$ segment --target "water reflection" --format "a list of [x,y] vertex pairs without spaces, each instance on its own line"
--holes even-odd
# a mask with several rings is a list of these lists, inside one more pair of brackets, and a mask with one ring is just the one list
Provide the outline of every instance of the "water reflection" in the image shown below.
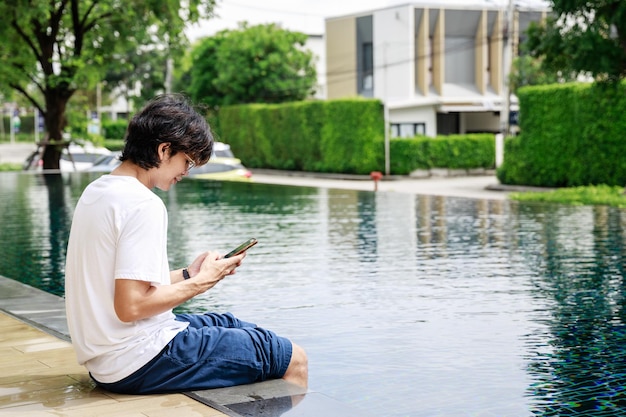
[[[251,250],[238,274],[181,307],[180,311],[225,310],[289,336],[307,348],[311,362],[311,388],[342,401],[386,416],[559,416],[563,415],[614,416],[622,412],[625,380],[624,327],[624,252],[626,213],[618,209],[562,206],[240,183],[221,183],[185,180],[167,193],[160,193],[170,212],[169,255],[172,268],[188,264],[198,252],[211,248],[224,251],[252,236],[261,242]],[[63,260],[71,216],[79,194],[93,176],[77,174],[51,176],[5,173],[0,175],[1,237],[5,256],[0,259],[0,273],[62,296],[63,292]]]
[[615,416],[624,414],[625,399],[626,369],[624,359],[626,329],[624,325],[624,211],[603,207],[571,209],[561,207],[532,214],[536,218],[541,218],[543,247],[543,264],[536,282],[536,292],[551,303],[548,318],[542,318],[543,332],[529,336],[529,372],[534,378],[528,394],[537,399],[532,412],[544,416],[587,415],[600,416]]

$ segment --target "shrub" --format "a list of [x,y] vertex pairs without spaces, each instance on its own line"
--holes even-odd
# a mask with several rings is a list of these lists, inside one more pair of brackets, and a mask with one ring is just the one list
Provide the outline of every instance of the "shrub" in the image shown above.
[[526,87],[519,90],[521,135],[514,139],[506,139],[505,144],[504,163],[496,172],[501,183],[553,187],[567,187],[604,184],[611,185],[622,185],[626,183],[626,160],[620,157],[626,150],[626,143],[623,139],[623,133],[626,129],[626,118],[622,117],[626,110],[626,89],[624,84],[616,85],[572,83],[561,85]]
[[417,169],[445,168],[454,169],[469,169],[480,168],[491,169],[495,167],[495,139],[493,134],[470,134],[466,135],[458,135],[440,136],[433,138],[422,136],[417,136],[412,139],[391,139],[391,172],[398,175],[405,175]]

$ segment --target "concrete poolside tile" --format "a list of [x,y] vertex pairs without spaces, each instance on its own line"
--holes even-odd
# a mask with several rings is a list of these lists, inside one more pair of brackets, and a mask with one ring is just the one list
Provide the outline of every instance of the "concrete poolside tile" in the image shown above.
[[93,384],[95,387],[95,384],[91,378],[86,371],[85,372],[73,373],[69,372],[66,376],[74,380],[74,381],[86,384]]
[[[81,371],[87,373],[87,369],[78,364],[74,351],[71,347],[66,347],[66,348],[33,352],[27,353],[28,357],[32,358],[41,362],[52,368],[62,368],[62,373]],[[76,368],[70,371],[68,368]]]
[[[174,411],[179,415],[187,417],[193,417],[197,416],[202,417],[222,417],[226,415],[199,402],[194,401],[194,403],[179,407],[176,407]],[[151,410],[143,414],[149,417],[168,417],[172,416],[172,410],[166,409],[161,409],[157,410]]]
[[79,382],[65,375],[56,375],[54,376],[32,376],[25,380],[22,376],[18,377],[0,378],[0,399],[9,395],[23,394],[29,392],[47,389],[62,387],[78,383]]
[[183,394],[175,394],[147,396],[120,395],[107,392],[97,387],[83,366],[78,365],[74,351],[69,342],[48,334],[8,315],[0,313],[0,366],[2,370],[0,377],[0,415],[37,417],[80,416],[158,417],[175,415],[194,416],[225,416],[221,413]]
[[[222,414],[212,409],[181,394],[168,394],[170,395],[137,396],[134,400],[120,401],[116,401],[109,397],[112,402],[102,403],[97,404],[97,408],[92,404],[84,402],[81,404],[63,406],[63,416],[74,417],[82,417],[86,415],[96,415],[99,417],[112,416],[139,416],[166,415],[170,416],[177,415],[191,416],[195,415],[200,416],[221,416]],[[102,395],[107,395],[103,391]]]
[[68,348],[73,351],[70,344],[67,342],[56,339],[57,340],[44,341],[44,342],[24,344],[16,346],[14,347],[23,353],[27,353],[56,350]]
[[[38,361],[26,358],[17,358],[12,363],[3,365],[2,372],[4,376],[23,376],[36,374],[40,373],[45,375],[51,368]],[[60,372],[54,371],[58,374]]]
[[15,394],[0,397],[0,411],[20,409],[31,411],[42,411],[54,409],[62,409],[75,407],[81,404],[101,405],[110,402],[115,402],[112,399],[96,391],[94,387],[82,384],[72,384],[70,380],[66,380],[68,383],[64,385],[59,383],[59,379],[53,378],[46,381],[52,385],[40,387],[41,389],[28,390]]
[[[46,415],[63,416],[70,415],[70,410],[75,409],[81,405],[85,407],[81,413],[76,413],[73,415],[92,416],[100,416],[99,409],[115,402],[109,398],[104,396],[99,397],[94,395],[75,398],[69,398],[65,396],[63,391],[53,391],[41,393],[33,393],[31,397],[22,398],[8,406],[4,406],[0,407],[0,414],[14,413],[21,416],[36,413],[50,413]],[[90,412],[83,411],[88,408],[94,410]]]
[[[23,353],[16,349],[9,346],[7,347],[0,348],[0,367],[4,368],[4,365],[9,365],[13,364],[17,360],[23,357]],[[6,374],[3,372],[4,376]]]
[[54,341],[54,338],[36,338],[38,339],[29,338],[29,334],[19,334],[21,335],[16,335],[11,339],[0,340],[0,347],[6,347],[10,346],[15,348],[21,346],[31,345],[44,343],[48,343]]

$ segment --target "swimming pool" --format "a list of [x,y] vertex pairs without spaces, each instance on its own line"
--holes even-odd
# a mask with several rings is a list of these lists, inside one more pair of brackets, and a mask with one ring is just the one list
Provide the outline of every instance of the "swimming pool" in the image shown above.
[[[624,255],[626,211],[604,207],[579,207],[284,186],[249,183],[225,183],[185,180],[167,193],[160,193],[170,212],[170,261],[172,268],[186,265],[199,252],[212,247],[225,252],[251,236],[260,242],[252,248],[239,271],[208,292],[180,307],[180,311],[227,311],[283,334],[306,348],[310,358],[310,389],[382,416],[556,416],[569,415],[614,416],[622,414],[626,379]],[[0,178],[1,237],[4,255],[0,260],[0,274],[62,296],[64,251],[74,204],[93,174],[52,175],[1,173]]]

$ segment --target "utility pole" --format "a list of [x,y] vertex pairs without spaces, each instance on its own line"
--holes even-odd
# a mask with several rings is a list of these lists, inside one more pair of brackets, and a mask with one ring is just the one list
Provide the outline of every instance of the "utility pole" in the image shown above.
[[10,124],[10,143],[13,144],[15,143],[15,121],[14,121],[16,113],[17,111],[14,102],[11,106],[10,117],[9,116]]
[[503,77],[502,100],[502,109],[500,115],[501,132],[504,137],[508,136],[510,128],[509,124],[510,110],[510,98],[509,79],[513,58],[513,42],[514,32],[513,28],[514,24],[515,5],[514,0],[509,0],[508,5],[508,9],[506,12],[506,29],[503,34],[505,37],[505,41],[503,57]]
[[384,97],[384,129],[385,127],[384,136],[384,142],[385,164],[385,175],[390,176],[390,148],[389,125],[389,112],[388,103],[387,80],[387,45],[386,41],[383,45],[383,66],[384,70],[383,75]]

